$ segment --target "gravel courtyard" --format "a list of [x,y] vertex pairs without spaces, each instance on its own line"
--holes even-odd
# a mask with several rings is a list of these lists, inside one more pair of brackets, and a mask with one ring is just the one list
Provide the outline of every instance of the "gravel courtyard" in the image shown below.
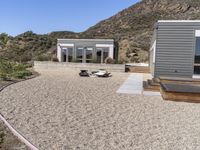
[[116,92],[130,74],[122,73],[114,73],[112,78],[82,78],[78,76],[78,72],[73,70],[63,71],[50,71],[40,70],[41,76],[31,80],[15,84],[3,90],[0,94],[0,111],[11,124],[24,136],[37,147],[42,150],[104,150],[157,150],[200,150],[200,104],[177,102],[163,101],[161,97],[157,96],[148,96],[116,94]]

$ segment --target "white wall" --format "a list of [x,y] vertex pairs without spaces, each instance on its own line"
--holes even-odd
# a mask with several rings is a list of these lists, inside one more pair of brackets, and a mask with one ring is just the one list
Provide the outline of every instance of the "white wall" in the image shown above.
[[62,53],[61,48],[59,44],[57,44],[57,57],[60,63],[62,61],[62,57],[61,53],[61,51]]

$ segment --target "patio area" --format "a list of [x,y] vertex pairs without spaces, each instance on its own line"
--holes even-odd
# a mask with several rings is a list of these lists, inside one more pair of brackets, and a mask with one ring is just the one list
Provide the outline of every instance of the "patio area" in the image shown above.
[[196,150],[200,149],[200,104],[165,101],[159,96],[149,96],[129,94],[120,94],[116,92],[120,87],[128,78],[130,74],[124,73],[112,73],[114,77],[108,78],[80,78],[77,71],[73,70],[38,70],[41,74],[39,77],[12,85],[0,92],[0,112],[15,129],[38,148],[42,150],[68,150],[72,149],[91,150],[97,149],[108,150],[113,150],[118,149],[123,150],[142,149],[152,149],[156,150],[165,149],[178,150],[187,149]]

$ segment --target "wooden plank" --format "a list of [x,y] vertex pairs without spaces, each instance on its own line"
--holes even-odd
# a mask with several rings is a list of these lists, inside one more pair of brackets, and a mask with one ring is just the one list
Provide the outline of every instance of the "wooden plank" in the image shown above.
[[196,94],[192,93],[184,93],[168,92],[166,91],[161,87],[160,91],[162,96],[164,100],[168,100],[172,101],[183,102],[200,103],[200,93],[194,93]]
[[161,83],[162,90],[163,88],[164,90],[164,91],[168,92],[183,93],[187,93],[200,94],[200,86],[196,85],[185,84],[171,83]]

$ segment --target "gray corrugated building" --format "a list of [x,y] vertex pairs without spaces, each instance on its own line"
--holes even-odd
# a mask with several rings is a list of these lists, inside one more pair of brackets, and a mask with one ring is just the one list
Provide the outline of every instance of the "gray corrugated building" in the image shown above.
[[159,20],[155,25],[154,33],[151,44],[150,53],[150,66],[151,74],[155,77],[165,76],[168,77],[176,77],[197,78],[200,73],[200,20]]

